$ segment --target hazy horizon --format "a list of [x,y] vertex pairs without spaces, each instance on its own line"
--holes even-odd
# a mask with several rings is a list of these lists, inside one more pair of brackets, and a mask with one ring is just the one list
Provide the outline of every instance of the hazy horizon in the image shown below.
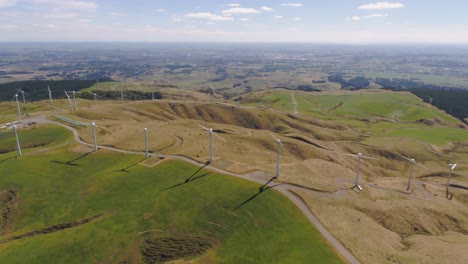
[[267,1],[225,1],[203,0],[190,3],[180,0],[164,2],[143,0],[127,1],[95,0],[0,0],[0,42],[118,42],[245,43],[286,43],[341,44],[361,45],[378,44],[468,44],[468,18],[463,12],[468,9],[468,2],[455,0],[448,4],[437,0],[419,1],[410,0],[384,1],[361,0],[316,2],[271,0]]

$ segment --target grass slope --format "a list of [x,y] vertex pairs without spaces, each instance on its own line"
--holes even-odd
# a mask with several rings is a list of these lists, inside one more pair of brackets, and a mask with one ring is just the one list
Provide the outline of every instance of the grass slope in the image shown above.
[[[141,243],[150,236],[199,234],[219,242],[198,262],[234,263],[340,263],[341,261],[323,240],[317,232],[291,203],[274,190],[268,190],[258,195],[258,185],[250,182],[212,173],[179,161],[166,161],[153,168],[136,165],[142,157],[103,152],[79,154],[59,149],[46,154],[26,156],[16,159],[10,159],[0,164],[0,190],[16,189],[20,198],[14,213],[9,215],[14,219],[14,227],[0,238],[0,263],[119,263],[123,260],[139,264]],[[77,220],[81,220],[98,215],[98,218],[82,225],[46,234],[42,234],[15,240],[8,240],[15,236]],[[143,234],[138,233],[148,230],[154,231]]]
[[[64,128],[54,126],[46,125],[45,126],[41,126],[29,128],[24,130],[22,129],[18,129],[18,136],[22,149],[40,147],[48,145],[51,146],[57,145],[63,143],[72,138],[72,133]],[[9,152],[16,150],[16,141],[13,129],[0,131],[0,153],[4,153]]]

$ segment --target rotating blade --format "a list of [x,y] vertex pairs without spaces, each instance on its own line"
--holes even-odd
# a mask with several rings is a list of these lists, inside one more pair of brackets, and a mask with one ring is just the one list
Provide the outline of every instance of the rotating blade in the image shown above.
[[201,127],[202,128],[208,131],[209,131],[209,129],[194,121],[194,123]]
[[227,142],[227,141],[216,133],[213,132],[211,133],[220,139],[226,142]]
[[415,159],[409,158],[404,156],[400,154],[399,155],[399,156],[413,163],[416,163]]

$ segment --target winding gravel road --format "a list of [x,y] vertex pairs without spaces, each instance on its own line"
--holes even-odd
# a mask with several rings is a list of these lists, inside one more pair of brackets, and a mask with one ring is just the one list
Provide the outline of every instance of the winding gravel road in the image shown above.
[[[357,258],[346,249],[318,220],[313,214],[307,204],[290,190],[301,190],[302,188],[285,183],[279,183],[271,180],[266,182],[264,178],[259,177],[252,174],[248,174],[244,175],[232,173],[212,166],[201,163],[185,156],[175,155],[157,154],[151,153],[150,156],[155,157],[176,159],[184,161],[211,171],[239,178],[252,181],[263,185],[263,188],[267,187],[276,189],[295,204],[295,205],[323,236],[327,241],[342,257],[346,262],[354,264],[360,263]],[[81,140],[79,133],[75,128],[58,122],[52,121],[43,116],[37,116],[21,120],[23,123],[34,122],[38,124],[54,124],[65,128],[69,130],[73,133],[75,141],[85,146],[94,147],[94,145]],[[104,149],[121,153],[141,155],[145,155],[145,152],[131,151],[103,146],[99,146],[99,149]]]

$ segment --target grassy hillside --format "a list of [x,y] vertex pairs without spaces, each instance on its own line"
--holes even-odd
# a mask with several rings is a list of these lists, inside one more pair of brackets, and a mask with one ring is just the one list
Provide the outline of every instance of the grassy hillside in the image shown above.
[[[51,146],[66,142],[72,138],[72,133],[64,128],[53,126],[42,126],[40,127],[35,127],[29,128],[25,130],[21,129],[18,129],[18,136],[22,149],[41,147],[46,145]],[[5,153],[10,152],[16,150],[16,141],[13,129],[8,130],[0,130],[0,153]]]
[[[311,263],[341,263],[339,259],[297,209],[285,198],[272,189],[260,193],[257,184],[213,173],[179,161],[165,161],[151,168],[139,165],[142,157],[99,151],[95,153],[74,153],[61,148],[39,155],[30,155],[15,159],[7,159],[11,154],[0,155],[0,198],[8,202],[2,203],[3,219],[0,225],[0,263],[137,263],[171,256],[175,258],[196,258],[195,263]],[[0,141],[2,145],[8,140],[3,137]]]

